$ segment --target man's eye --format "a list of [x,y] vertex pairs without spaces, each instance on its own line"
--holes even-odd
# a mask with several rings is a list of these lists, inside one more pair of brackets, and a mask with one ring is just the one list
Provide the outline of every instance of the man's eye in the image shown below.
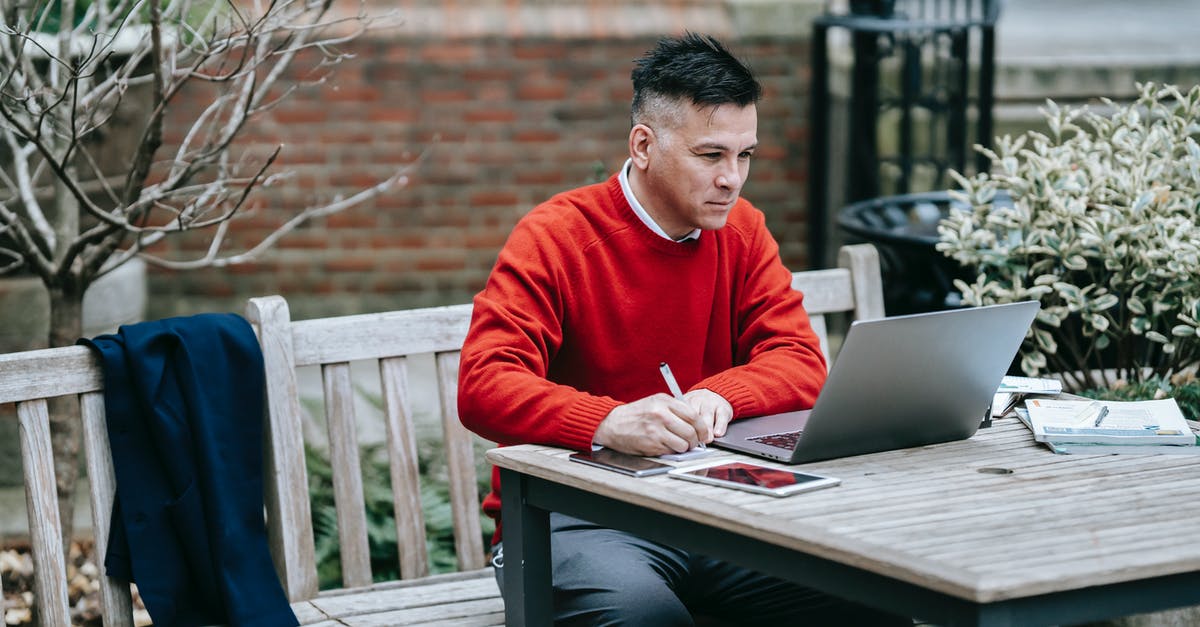
[[739,154],[739,159],[746,160],[750,159],[753,155],[755,153],[749,152],[743,152]]

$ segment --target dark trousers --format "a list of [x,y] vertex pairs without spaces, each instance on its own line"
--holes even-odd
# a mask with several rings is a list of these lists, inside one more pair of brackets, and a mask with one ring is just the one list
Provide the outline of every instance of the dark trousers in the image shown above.
[[[699,615],[738,625],[799,625],[912,626],[911,619],[891,615],[757,572],[556,513],[550,513],[551,547],[555,624],[570,625],[692,626]],[[493,561],[497,578],[503,592],[502,546],[498,546],[497,557]]]

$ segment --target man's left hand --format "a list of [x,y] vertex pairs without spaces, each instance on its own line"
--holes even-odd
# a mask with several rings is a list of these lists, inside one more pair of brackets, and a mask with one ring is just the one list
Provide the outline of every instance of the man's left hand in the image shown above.
[[705,421],[711,426],[711,430],[714,437],[720,437],[724,435],[728,424],[733,416],[733,409],[729,402],[723,397],[718,394],[707,389],[696,389],[685,394],[683,399],[691,405],[699,414],[701,419]]

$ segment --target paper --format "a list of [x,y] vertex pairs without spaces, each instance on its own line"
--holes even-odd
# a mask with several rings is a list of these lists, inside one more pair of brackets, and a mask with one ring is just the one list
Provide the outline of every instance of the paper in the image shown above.
[[1062,392],[1062,386],[1061,381],[1054,379],[1008,376],[1004,376],[997,392],[1004,392],[1026,394],[1058,394]]
[[711,452],[711,449],[698,447],[681,453],[670,453],[657,456],[660,459],[675,461],[685,461],[698,458],[707,455]]
[[1024,399],[1026,395],[1056,395],[1062,392],[1061,380],[1013,376],[1004,376],[993,399],[991,409],[991,414],[994,419],[1005,415]]
[[[1174,399],[1128,402],[1037,399],[1025,401],[1030,426],[1037,441],[1070,444],[1092,443],[1098,444],[1194,446],[1197,442]],[[1102,410],[1108,410],[1102,417]]]
[[998,392],[994,395],[991,407],[991,414],[993,418],[998,418],[1008,413],[1023,398],[1021,394],[1005,392]]

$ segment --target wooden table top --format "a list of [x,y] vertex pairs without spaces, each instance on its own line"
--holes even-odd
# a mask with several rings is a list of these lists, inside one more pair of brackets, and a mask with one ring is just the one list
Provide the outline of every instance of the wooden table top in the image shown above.
[[[568,461],[564,449],[527,445],[490,450],[487,458],[498,466],[614,498],[871,571],[974,602],[983,603],[1200,570],[1200,543],[1191,540],[1190,528],[1200,517],[1200,455],[1056,455],[1033,441],[1030,431],[1014,418],[1006,418],[962,441],[794,466],[790,467],[841,478],[841,486],[779,498],[658,476],[634,478]],[[745,457],[722,451],[715,456]]]

